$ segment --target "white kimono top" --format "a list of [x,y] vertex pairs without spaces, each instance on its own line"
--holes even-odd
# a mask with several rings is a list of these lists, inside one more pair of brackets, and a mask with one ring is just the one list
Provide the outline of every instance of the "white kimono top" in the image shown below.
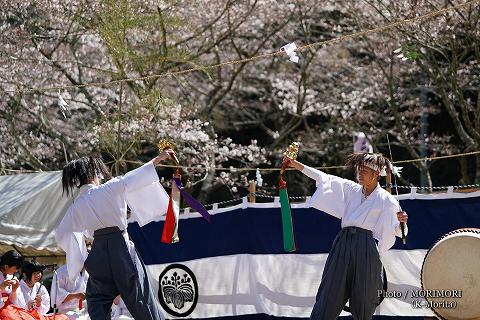
[[37,305],[35,309],[42,315],[46,315],[50,308],[50,297],[48,292],[44,285],[39,282],[35,283],[31,289],[26,282],[22,279],[20,283],[19,287],[23,296],[24,305],[16,305],[28,311],[28,304],[35,299],[38,294],[41,298],[41,305]]
[[341,227],[354,226],[373,231],[373,236],[378,242],[378,249],[380,254],[384,253],[394,245],[395,241],[395,235],[401,237],[400,221],[399,223],[396,213],[401,210],[399,203],[392,195],[377,184],[376,189],[362,202],[363,193],[361,185],[350,180],[327,174],[323,172],[304,165],[303,173],[316,181],[317,190],[306,205],[325,212],[333,216],[341,219]]
[[[121,230],[125,230],[127,226],[126,212],[128,204],[131,210],[132,218],[142,226],[152,221],[157,220],[167,211],[169,197],[160,184],[154,165],[151,161],[142,166],[129,172],[123,176],[116,177],[103,184],[97,186],[92,184],[84,185],[80,188],[80,194],[68,209],[64,217],[55,231],[56,240],[62,249],[66,252],[67,267],[70,280],[74,279],[82,269],[87,256],[84,236],[91,238],[95,230],[116,226]],[[124,236],[130,252],[134,252],[132,242],[128,240],[128,235]]]
[[[10,295],[12,292],[12,286],[6,287],[3,291],[0,291],[0,295],[3,294],[7,294],[11,303],[18,306],[22,306],[25,305],[25,302],[19,285],[16,291],[16,296],[14,300],[10,299]],[[1,272],[0,273],[0,283],[3,283],[5,280],[5,278]],[[4,307],[5,304],[1,298],[0,301],[0,308]]]
[[51,305],[53,308],[55,303],[60,313],[66,313],[69,311],[77,311],[79,306],[79,299],[74,299],[64,302],[65,299],[69,294],[86,293],[86,287],[88,279],[88,274],[85,270],[72,279],[69,278],[66,264],[57,269],[54,275],[52,280],[52,284],[50,293],[51,297]]

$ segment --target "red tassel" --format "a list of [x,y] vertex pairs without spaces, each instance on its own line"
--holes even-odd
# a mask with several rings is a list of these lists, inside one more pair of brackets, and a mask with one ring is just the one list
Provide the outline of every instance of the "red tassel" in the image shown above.
[[83,300],[81,297],[79,300],[79,306],[78,304],[79,310],[80,312],[83,308]]
[[279,189],[286,189],[287,185],[285,180],[283,180],[283,175],[285,171],[288,167],[291,162],[291,159],[287,158],[284,158],[282,165],[281,172],[280,170],[280,175],[279,184],[278,182]]
[[162,234],[161,242],[166,243],[172,243],[175,225],[175,218],[173,208],[173,201],[171,195],[170,197],[166,217]]
[[285,179],[284,181],[282,176],[280,176],[279,185],[279,189],[286,189],[287,185]]

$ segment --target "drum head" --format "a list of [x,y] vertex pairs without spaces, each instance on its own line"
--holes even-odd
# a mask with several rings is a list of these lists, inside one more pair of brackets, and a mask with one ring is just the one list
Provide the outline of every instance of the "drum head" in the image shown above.
[[480,319],[480,229],[458,229],[442,237],[429,251],[424,260],[421,273],[422,287],[423,291],[419,295],[423,295],[428,302],[428,306],[435,312],[435,314],[443,319],[455,320],[456,319]]

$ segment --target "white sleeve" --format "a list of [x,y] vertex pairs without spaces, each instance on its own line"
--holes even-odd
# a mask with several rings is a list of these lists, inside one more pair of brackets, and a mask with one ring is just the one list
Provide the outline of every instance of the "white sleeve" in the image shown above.
[[50,296],[46,288],[42,285],[39,290],[38,295],[40,295],[41,299],[41,304],[38,308],[38,312],[43,315],[46,315],[50,309]]
[[11,296],[10,294],[9,298],[10,302],[16,306],[21,308],[26,309],[27,307],[27,303],[24,296],[23,292],[21,289],[20,284],[16,290],[15,298],[12,301]]
[[141,227],[150,222],[159,220],[161,216],[166,214],[168,208],[169,196],[159,182],[157,182],[137,190],[127,193],[126,198],[127,203],[131,210],[132,214],[131,221],[137,221]]
[[[396,213],[402,211],[398,199],[394,198],[389,202],[392,202],[394,206],[395,214],[394,229],[395,235],[400,238],[402,238],[402,233],[400,223],[398,220]],[[406,237],[408,233],[408,228],[407,224],[405,224],[404,232]]]
[[318,209],[338,218],[342,218],[344,216],[346,205],[346,200],[354,190],[357,185],[355,182],[332,175],[327,174],[319,170],[304,165],[303,173],[316,181],[317,190],[307,204],[307,205]]
[[386,198],[386,203],[383,208],[384,208],[380,218],[380,226],[379,234],[380,232],[380,237],[378,245],[380,253],[383,253],[390,249],[395,243],[396,229],[399,225],[399,222],[396,214],[400,209],[398,201],[394,200],[393,202],[390,198]]
[[152,221],[159,220],[161,216],[165,214],[168,208],[169,197],[159,182],[158,176],[156,172],[155,167],[151,161],[141,167],[129,172],[124,176],[126,193],[126,201],[132,212],[132,220],[137,221],[141,227]]
[[152,221],[159,220],[161,216],[165,214],[167,210],[169,197],[159,182],[158,176],[156,172],[155,167],[152,162],[148,162],[140,167],[131,171],[124,175],[113,179],[104,184],[105,187],[110,188],[110,191],[115,194],[122,194],[124,198],[131,210],[132,214],[131,221],[136,221],[142,226]]
[[154,164],[151,162],[147,162],[147,163],[138,168],[131,171],[124,175],[123,178],[125,185],[126,192],[132,192],[142,188],[158,182],[159,180]]
[[127,193],[140,189],[146,186],[150,185],[159,181],[155,168],[152,162],[148,162],[140,167],[126,173],[125,175],[116,177],[99,186],[101,188],[107,188],[114,194],[123,196]]
[[73,279],[82,269],[88,254],[86,248],[83,232],[79,232],[81,225],[74,213],[74,205],[71,205],[67,211],[67,212],[57,228],[55,230],[55,237],[60,247],[66,252],[67,268],[70,279]]
[[65,289],[66,285],[65,284],[67,280],[65,277],[59,276],[58,277],[58,272],[53,276],[52,280],[52,284],[50,293],[51,297],[51,307],[53,308],[56,303],[56,305],[57,309],[59,307],[68,295],[70,293]]
[[[0,273],[0,278],[1,278],[0,282],[2,285],[5,280],[2,273]],[[4,307],[5,303],[4,304],[3,299],[0,299],[0,309]],[[0,291],[0,295],[1,297],[1,293],[4,291]]]

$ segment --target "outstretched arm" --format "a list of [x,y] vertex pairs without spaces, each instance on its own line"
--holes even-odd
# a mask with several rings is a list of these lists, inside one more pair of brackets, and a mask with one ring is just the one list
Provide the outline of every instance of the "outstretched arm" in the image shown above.
[[170,158],[175,159],[176,157],[175,152],[171,149],[165,149],[165,150],[161,152],[158,156],[152,159],[151,162],[155,165],[161,164],[160,163],[160,162],[170,157]]
[[332,175],[325,173],[322,171],[308,166],[296,160],[289,159],[285,156],[284,161],[288,161],[287,163],[289,167],[291,167],[300,171],[307,176],[317,182],[317,188],[321,183],[330,182],[340,185],[343,189],[347,188],[348,189],[353,187],[358,184],[350,180],[345,179]]
[[161,217],[166,212],[168,207],[169,197],[161,185],[154,167],[164,160],[170,157],[177,162],[175,152],[171,149],[166,149],[146,164],[141,167],[131,171],[121,178],[125,187],[125,199],[132,212],[132,218],[142,226]]
[[307,204],[308,205],[318,209],[338,218],[342,218],[345,211],[346,199],[353,191],[353,189],[358,185],[352,181],[328,174],[316,169],[305,165],[298,161],[287,158],[285,158],[286,164],[290,167],[297,169],[310,178],[316,181],[317,190]]
[[292,160],[292,159],[287,158],[283,160],[285,161],[289,161],[288,166],[296,169],[300,171],[302,171],[303,170],[305,166],[300,162],[296,160]]
[[298,170],[310,178],[318,182],[322,180],[322,174],[325,175],[324,173],[320,171],[305,165],[300,162],[296,160],[288,159],[290,158],[285,157],[283,161],[287,163],[288,167],[294,168],[294,169]]

